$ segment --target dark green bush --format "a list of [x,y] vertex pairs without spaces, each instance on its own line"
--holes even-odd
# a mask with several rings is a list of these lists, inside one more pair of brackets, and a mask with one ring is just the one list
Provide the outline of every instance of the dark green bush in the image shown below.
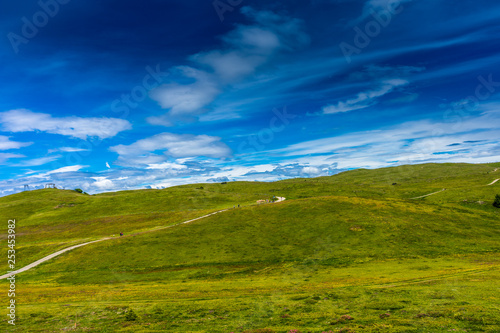
[[138,317],[132,309],[131,309],[127,311],[125,315],[125,319],[128,321],[134,321],[138,319]]
[[493,206],[497,208],[500,208],[500,195],[497,194],[493,203]]

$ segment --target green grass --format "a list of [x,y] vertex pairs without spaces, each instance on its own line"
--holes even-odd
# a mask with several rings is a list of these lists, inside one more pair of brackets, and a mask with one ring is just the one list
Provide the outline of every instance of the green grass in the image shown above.
[[[498,300],[500,211],[491,205],[500,185],[484,186],[500,176],[497,164],[430,164],[371,170],[354,170],[330,177],[288,180],[272,183],[243,182],[187,185],[161,190],[128,191],[88,196],[71,191],[41,190],[0,198],[0,219],[17,219],[17,268],[70,245],[125,232],[125,236],[73,250],[18,276],[18,326],[22,331],[43,332],[66,330],[104,332],[239,332],[268,328],[275,332],[287,332],[292,329],[308,332],[338,331],[343,328],[358,332],[447,332],[453,329],[470,332],[500,332]],[[191,223],[155,231],[155,227],[172,225],[225,208],[230,210]],[[254,202],[274,195],[287,197],[286,202],[259,206]],[[131,308],[139,317],[134,321],[127,321],[125,315]],[[0,237],[6,253],[6,226],[4,222]],[[444,188],[443,192],[421,199],[412,199]],[[354,320],[341,320],[343,315],[350,315]],[[0,302],[8,303],[4,292]],[[8,286],[3,280],[0,284],[4,289]],[[243,208],[231,209],[240,203]]]

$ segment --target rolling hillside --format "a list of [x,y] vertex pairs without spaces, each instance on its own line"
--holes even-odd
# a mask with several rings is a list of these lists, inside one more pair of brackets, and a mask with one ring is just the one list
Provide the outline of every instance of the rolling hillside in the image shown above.
[[[19,275],[19,325],[26,331],[41,332],[66,329],[101,332],[129,331],[208,332],[240,332],[267,328],[273,332],[287,332],[295,328],[304,332],[343,331],[366,332],[424,332],[446,332],[453,329],[492,332],[500,331],[497,284],[500,259],[500,210],[491,206],[495,194],[500,194],[500,182],[487,186],[500,176],[500,163],[475,165],[461,164],[430,164],[371,170],[355,170],[328,177],[288,180],[272,183],[195,184],[160,190],[129,191],[88,196],[71,191],[43,190],[21,193],[0,199],[1,220],[17,219],[17,269],[62,248],[124,232],[125,236],[76,249]],[[174,225],[222,209],[227,211],[191,223],[155,231],[158,226]],[[287,201],[275,204],[255,205],[256,200],[275,196],[287,197]],[[2,226],[0,237],[6,250],[6,226]],[[135,321],[124,316],[132,310],[139,316]],[[434,192],[439,193],[419,199],[412,199]],[[8,271],[4,262],[1,270]]]

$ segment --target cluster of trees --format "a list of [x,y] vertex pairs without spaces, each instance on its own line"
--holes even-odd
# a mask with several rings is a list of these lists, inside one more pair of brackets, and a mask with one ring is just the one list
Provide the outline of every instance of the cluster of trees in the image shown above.
[[88,195],[88,193],[83,191],[82,189],[78,188],[74,190],[76,191],[75,192],[83,194]]

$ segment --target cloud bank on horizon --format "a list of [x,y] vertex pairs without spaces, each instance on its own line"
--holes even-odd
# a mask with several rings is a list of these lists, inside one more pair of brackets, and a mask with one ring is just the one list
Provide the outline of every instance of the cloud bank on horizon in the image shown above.
[[41,189],[46,182],[68,189],[80,188],[90,193],[145,188],[160,188],[188,183],[239,180],[269,180],[330,175],[353,168],[372,168],[432,162],[458,162],[481,163],[500,161],[500,60],[498,47],[500,4],[491,0],[451,4],[441,1],[382,0],[277,2],[256,1],[214,8],[215,2],[183,1],[108,1],[104,3],[59,2],[55,0],[29,1],[23,4],[6,3],[0,14],[0,29],[5,37],[0,53],[7,65],[0,68],[4,92],[0,97],[0,196],[23,191],[23,185]]

